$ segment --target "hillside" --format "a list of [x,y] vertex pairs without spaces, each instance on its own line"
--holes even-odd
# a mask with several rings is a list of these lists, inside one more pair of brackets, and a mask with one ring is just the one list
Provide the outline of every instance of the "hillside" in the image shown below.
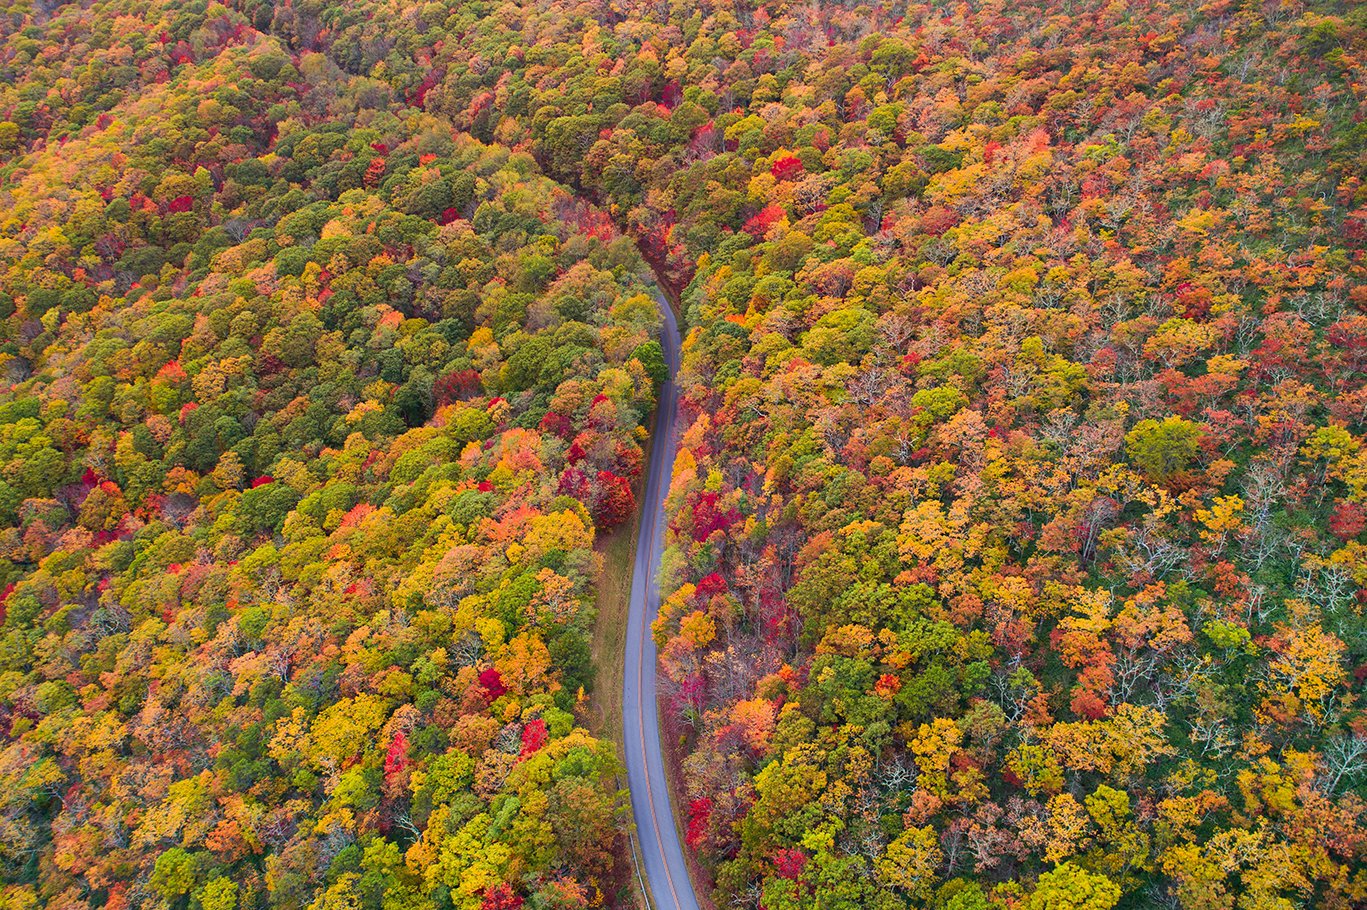
[[589,735],[596,539],[631,516],[654,394],[666,375],[651,281],[681,301],[680,421],[656,626],[665,741],[681,771],[676,801],[702,894],[720,908],[1342,910],[1367,903],[1367,595],[1367,90],[1367,12],[1348,2],[854,4],[570,2],[12,3],[0,13],[0,845],[6,907],[572,908],[630,903],[618,749]]

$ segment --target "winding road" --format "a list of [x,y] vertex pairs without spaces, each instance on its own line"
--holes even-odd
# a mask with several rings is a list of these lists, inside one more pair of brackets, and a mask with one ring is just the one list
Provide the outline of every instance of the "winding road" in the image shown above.
[[666,524],[664,502],[669,487],[676,450],[678,401],[675,381],[680,359],[680,333],[673,308],[657,289],[655,297],[664,322],[660,339],[668,369],[668,379],[661,385],[632,577],[623,680],[623,738],[627,775],[641,863],[653,910],[700,910],[691,882],[672,808],[662,748],[656,689],[657,656],[650,628],[661,604],[656,578],[664,548]]

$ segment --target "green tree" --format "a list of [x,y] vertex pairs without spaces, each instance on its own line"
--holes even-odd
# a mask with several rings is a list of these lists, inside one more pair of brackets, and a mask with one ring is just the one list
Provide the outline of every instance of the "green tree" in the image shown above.
[[1041,875],[1036,888],[1022,905],[1023,910],[1111,910],[1119,901],[1122,893],[1120,887],[1104,876],[1092,873],[1071,862],[1065,862]]
[[1147,419],[1140,422],[1126,434],[1126,449],[1131,461],[1153,480],[1164,481],[1185,470],[1196,453],[1201,432],[1198,425],[1181,417],[1171,416],[1160,421]]

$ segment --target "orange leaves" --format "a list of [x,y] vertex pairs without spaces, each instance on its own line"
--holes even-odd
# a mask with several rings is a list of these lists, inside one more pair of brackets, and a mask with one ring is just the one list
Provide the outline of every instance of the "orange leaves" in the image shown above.
[[1090,719],[1101,717],[1107,712],[1104,700],[1114,681],[1115,654],[1106,638],[1112,627],[1109,596],[1104,592],[1082,591],[1074,600],[1074,612],[1060,621],[1053,639],[1061,660],[1065,665],[1080,670],[1071,705],[1075,714]]
[[539,455],[541,444],[541,435],[531,429],[513,428],[504,432],[497,437],[488,457],[494,461],[495,471],[500,469],[514,475],[536,474],[542,470],[542,463]]
[[[1331,738],[1363,726],[1351,680],[1353,596],[1364,575],[1361,344],[1360,182],[1353,172],[1351,54],[1362,23],[1320,14],[1263,16],[1252,40],[1207,8],[1112,5],[1079,16],[1009,4],[982,15],[825,9],[819,22],[780,8],[692,21],[680,46],[676,11],[562,34],[513,9],[457,36],[436,16],[363,1],[358,15],[317,30],[305,11],[272,23],[274,39],[229,9],[198,23],[159,8],[72,31],[69,14],[34,23],[0,60],[22,95],[65,102],[7,114],[0,145],[13,157],[0,253],[0,298],[11,323],[2,510],[14,584],[3,619],[24,641],[0,666],[23,748],[60,748],[85,778],[74,795],[46,776],[42,811],[5,808],[36,860],[42,895],[96,894],[122,870],[136,896],[150,870],[109,818],[161,837],[148,805],[179,826],[200,794],[164,790],[209,748],[217,785],[251,787],[250,801],[212,792],[213,831],[190,833],[235,875],[298,883],[297,903],[364,904],[349,871],[322,874],[337,842],[365,844],[366,887],[440,888],[457,905],[583,906],[601,898],[579,870],[611,848],[611,810],[564,824],[607,792],[557,768],[582,654],[596,530],[627,518],[649,381],[630,359],[657,324],[628,241],[634,238],[675,291],[689,326],[680,385],[688,430],[674,468],[666,599],[656,628],[664,671],[696,710],[685,784],[709,806],[697,846],[727,863],[718,902],[868,906],[951,901],[1037,905],[1166,899],[1188,906],[1363,901],[1348,865],[1360,858],[1360,806],[1328,782]],[[234,500],[264,475],[308,501],[282,522],[233,527]],[[73,75],[85,63],[132,78],[126,94]],[[605,205],[578,202],[535,172],[545,164]],[[114,484],[70,487],[67,466],[85,462]],[[385,771],[428,775],[428,787],[369,786]],[[444,784],[433,742],[463,757]],[[185,125],[207,129],[187,173]],[[389,36],[418,68],[388,66]],[[147,777],[152,802],[119,788]],[[974,880],[936,894],[942,872]],[[382,96],[396,116],[362,116]]]
[[882,674],[875,684],[874,691],[880,698],[890,699],[898,693],[902,687],[902,680],[897,676],[889,674]]
[[1109,652],[1109,647],[1103,639],[1112,624],[1109,615],[1111,603],[1109,595],[1104,592],[1083,591],[1074,601],[1074,613],[1063,618],[1058,625],[1059,635],[1056,645],[1060,657],[1067,666],[1076,668],[1097,660],[1106,661],[1111,655],[1102,656],[1102,652]]
[[543,568],[535,575],[540,587],[539,591],[535,594],[529,607],[530,614],[533,621],[559,623],[570,622],[579,612],[580,606],[576,593],[574,581],[550,568]]
[[1179,608],[1163,601],[1167,589],[1161,582],[1150,586],[1126,602],[1114,620],[1115,637],[1123,649],[1136,650],[1146,647],[1161,653],[1168,653],[1192,640],[1192,633],[1185,616]]
[[733,724],[737,725],[746,744],[758,754],[764,754],[775,729],[777,713],[774,703],[766,699],[760,698],[738,702],[731,708],[730,719]]
[[377,157],[372,158],[363,176],[363,183],[368,187],[372,187],[380,181],[384,174],[387,166],[384,157]]

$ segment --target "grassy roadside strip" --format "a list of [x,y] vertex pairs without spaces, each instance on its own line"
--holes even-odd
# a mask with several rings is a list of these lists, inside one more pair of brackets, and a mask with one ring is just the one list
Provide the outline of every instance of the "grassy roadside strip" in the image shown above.
[[[597,608],[591,652],[595,675],[593,692],[586,718],[594,737],[613,741],[620,760],[625,761],[622,739],[622,701],[626,638],[633,573],[645,489],[649,475],[650,446],[646,444],[644,468],[632,488],[637,507],[628,521],[597,538],[595,548],[600,558],[596,582]],[[632,905],[641,910],[650,910],[649,900],[643,889],[635,835],[628,838],[632,873],[628,878]],[[652,413],[647,423],[648,439],[652,439],[656,426],[656,414]]]

